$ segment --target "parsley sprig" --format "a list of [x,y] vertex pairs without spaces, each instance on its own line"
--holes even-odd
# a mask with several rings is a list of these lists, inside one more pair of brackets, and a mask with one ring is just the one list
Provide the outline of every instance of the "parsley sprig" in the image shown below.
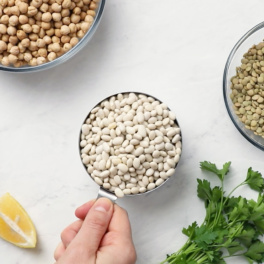
[[[234,256],[242,256],[246,258],[250,264],[255,263],[264,263],[264,244],[262,240],[264,233],[264,179],[260,173],[249,168],[247,172],[246,179],[232,190],[228,195],[225,194],[224,187],[224,180],[230,169],[231,162],[226,162],[220,170],[216,165],[207,161],[200,162],[201,169],[211,172],[219,178],[220,182],[220,186],[211,187],[210,181],[206,180],[197,179],[197,196],[204,201],[206,212],[204,222],[199,226],[196,221],[186,228],[181,231],[189,238],[182,248],[176,252],[168,256],[161,264],[169,263],[170,264],[222,264],[226,263],[225,259]],[[236,197],[232,196],[235,191],[243,185],[247,185],[252,189],[258,192],[258,197],[256,201],[252,199],[249,200],[241,196]]]

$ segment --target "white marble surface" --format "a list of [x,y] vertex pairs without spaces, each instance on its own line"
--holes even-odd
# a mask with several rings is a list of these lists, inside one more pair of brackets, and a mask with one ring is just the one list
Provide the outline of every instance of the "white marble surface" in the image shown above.
[[[196,195],[196,177],[204,177],[199,168],[199,161],[207,160],[221,164],[228,160],[232,161],[232,177],[229,181],[230,186],[243,179],[249,166],[264,173],[263,152],[253,146],[243,138],[233,125],[225,108],[222,92],[222,76],[226,60],[232,47],[245,32],[263,20],[263,0],[200,0],[168,0],[164,1],[152,0],[138,1],[118,0],[112,1],[108,0],[106,5],[104,14],[98,30],[89,44],[71,60],[56,68],[32,74],[11,74],[0,71],[0,196],[8,191],[25,207],[35,224],[38,235],[38,247],[33,250],[20,249],[0,240],[1,264],[42,264],[53,263],[53,252],[60,239],[60,233],[63,228],[75,219],[74,211],[77,206],[97,196],[98,187],[88,176],[82,166],[78,152],[78,139],[80,126],[88,111],[99,101],[107,96],[118,92],[137,91],[148,93],[165,102],[176,114],[183,132],[183,154],[175,175],[170,182],[150,194],[137,197],[127,197],[117,202],[129,212],[138,258],[137,264],[153,264],[161,262],[167,253],[171,253],[180,247],[186,238],[181,234],[181,229],[196,220],[201,221],[204,215],[203,205]],[[245,263],[240,260],[233,260],[229,263]]]

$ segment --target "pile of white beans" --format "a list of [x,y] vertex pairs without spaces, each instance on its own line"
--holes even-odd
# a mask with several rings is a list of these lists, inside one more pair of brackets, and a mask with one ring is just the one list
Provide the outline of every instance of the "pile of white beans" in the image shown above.
[[177,124],[175,114],[169,110],[167,106],[154,98],[143,94],[133,93],[124,93],[108,98],[95,107],[90,113],[81,128],[80,145],[81,156],[83,164],[87,167],[87,171],[98,185],[120,197],[126,195],[142,193],[149,191],[159,186],[175,172],[175,168],[180,159],[182,146],[181,141],[181,130]]

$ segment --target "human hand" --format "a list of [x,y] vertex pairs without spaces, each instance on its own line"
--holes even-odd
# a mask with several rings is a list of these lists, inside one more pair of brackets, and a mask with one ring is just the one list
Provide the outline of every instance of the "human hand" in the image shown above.
[[53,254],[57,264],[71,264],[75,263],[80,264],[134,264],[136,261],[136,254],[132,239],[130,223],[126,211],[106,198],[99,198],[101,199],[91,201],[76,209],[75,214],[79,219],[67,227],[61,234],[61,242]]

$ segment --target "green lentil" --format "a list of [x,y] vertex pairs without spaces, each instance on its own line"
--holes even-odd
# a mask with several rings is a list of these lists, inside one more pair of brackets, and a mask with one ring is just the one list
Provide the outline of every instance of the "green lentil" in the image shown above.
[[230,98],[232,101],[234,110],[239,119],[244,123],[246,128],[252,130],[255,134],[264,138],[264,71],[264,40],[258,44],[252,46],[243,56],[241,60],[241,65],[236,68],[236,73],[231,79],[230,87],[231,89]]

